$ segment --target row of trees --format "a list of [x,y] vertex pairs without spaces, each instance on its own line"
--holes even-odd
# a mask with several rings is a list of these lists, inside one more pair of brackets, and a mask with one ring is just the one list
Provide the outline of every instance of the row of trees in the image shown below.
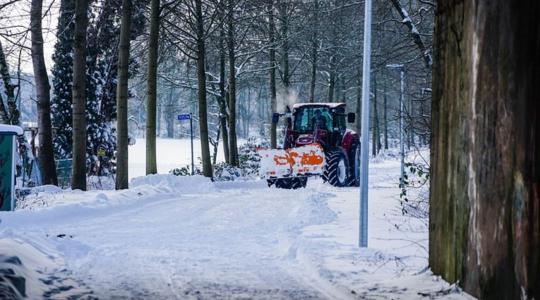
[[[360,2],[340,0],[327,1],[273,0],[128,0],[64,0],[60,2],[52,71],[52,98],[49,94],[49,84],[43,54],[39,57],[39,48],[44,49],[38,35],[44,30],[39,23],[44,15],[42,1],[33,0],[32,42],[38,54],[32,56],[40,115],[40,150],[46,183],[55,183],[54,159],[73,158],[72,187],[85,189],[86,174],[101,175],[112,170],[111,161],[116,153],[116,174],[117,188],[127,188],[127,169],[128,121],[137,120],[144,124],[147,147],[147,173],[156,173],[156,128],[162,118],[166,119],[168,135],[173,136],[175,112],[183,108],[194,111],[201,144],[202,173],[210,178],[218,144],[222,147],[226,162],[238,166],[237,138],[241,134],[245,136],[253,126],[261,136],[270,136],[270,144],[276,148],[279,130],[269,122],[271,114],[295,102],[346,102],[359,113],[361,68],[362,6]],[[397,131],[399,75],[385,67],[390,63],[404,63],[407,70],[407,107],[409,142],[427,142],[430,104],[430,94],[425,92],[430,85],[430,57],[431,33],[434,4],[427,1],[400,1],[376,0],[375,5],[372,100],[374,110],[372,128],[375,154],[382,148],[388,148],[389,141]],[[106,152],[107,161],[98,158],[97,151]]]

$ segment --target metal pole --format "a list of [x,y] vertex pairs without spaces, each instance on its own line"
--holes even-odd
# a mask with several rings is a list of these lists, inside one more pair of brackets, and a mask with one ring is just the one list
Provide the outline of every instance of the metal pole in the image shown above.
[[371,0],[365,0],[364,34],[363,65],[362,93],[361,148],[361,155],[360,190],[360,211],[359,234],[359,247],[368,247],[368,186],[369,142],[369,107],[370,85],[370,73],[371,51]]
[[405,71],[403,65],[401,68],[400,76],[401,74],[400,93],[400,144],[401,168],[401,172],[400,183],[402,184],[401,188],[403,188],[404,178],[405,173],[404,168],[404,156],[405,158],[404,149],[404,127],[403,129],[404,123],[404,83]]
[[193,134],[192,117],[192,113],[190,113],[190,128],[191,146],[191,175],[194,175],[194,156],[193,139]]

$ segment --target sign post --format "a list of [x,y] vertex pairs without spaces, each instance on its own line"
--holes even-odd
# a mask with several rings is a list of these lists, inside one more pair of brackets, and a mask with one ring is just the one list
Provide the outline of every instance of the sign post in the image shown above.
[[178,120],[181,121],[189,120],[190,124],[190,129],[191,147],[191,175],[194,175],[194,157],[193,138],[193,130],[192,117],[192,113],[188,113],[190,114],[179,114],[177,117]]

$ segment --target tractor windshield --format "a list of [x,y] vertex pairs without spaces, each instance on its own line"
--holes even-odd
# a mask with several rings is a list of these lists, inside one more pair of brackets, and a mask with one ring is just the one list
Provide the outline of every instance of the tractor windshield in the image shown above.
[[298,132],[311,132],[316,128],[324,130],[331,131],[333,127],[333,122],[331,114],[328,108],[324,107],[304,107],[296,110],[295,115],[294,130]]

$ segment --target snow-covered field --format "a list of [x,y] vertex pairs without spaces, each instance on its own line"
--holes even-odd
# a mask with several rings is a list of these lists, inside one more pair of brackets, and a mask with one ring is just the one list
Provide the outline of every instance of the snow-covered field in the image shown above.
[[[157,175],[132,179],[129,191],[64,191],[51,187],[44,187],[21,202],[17,211],[0,213],[0,254],[19,257],[21,264],[14,267],[17,274],[24,274],[27,281],[27,295],[32,299],[42,299],[44,294],[58,300],[72,296],[125,299],[216,299],[424,299],[428,298],[463,299],[471,298],[432,274],[427,268],[428,233],[425,221],[402,216],[398,196],[399,161],[394,160],[374,161],[370,166],[369,249],[358,248],[358,188],[333,188],[316,179],[310,180],[306,189],[296,190],[269,189],[263,181],[233,182],[212,182],[202,177],[177,177],[170,175]],[[8,265],[0,257],[0,270]]]
[[[156,141],[156,150],[158,173],[166,173],[175,168],[184,167],[191,164],[191,141],[188,139],[172,139],[158,138]],[[129,146],[129,179],[145,175],[146,143],[145,139],[137,138],[135,145]],[[200,140],[194,139],[193,145],[194,151],[194,162],[196,166],[200,164],[201,149]],[[218,149],[217,162],[224,161],[221,143]],[[213,153],[213,149],[211,149],[211,154]]]

